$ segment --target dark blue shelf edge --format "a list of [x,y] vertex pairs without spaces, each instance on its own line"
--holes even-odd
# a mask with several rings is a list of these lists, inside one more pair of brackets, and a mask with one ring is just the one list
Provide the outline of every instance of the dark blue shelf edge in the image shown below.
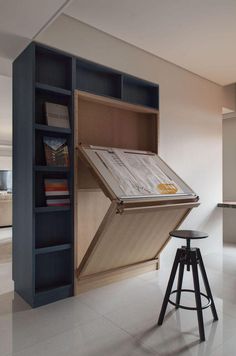
[[74,292],[74,287],[72,283],[71,284],[67,284],[50,289],[48,288],[36,290],[34,298],[33,307],[37,307],[54,302],[59,300],[62,299],[73,296]]
[[35,250],[35,254],[38,255],[47,253],[51,253],[55,252],[62,251],[66,250],[71,249],[71,244],[67,243],[69,244],[64,244],[52,246],[44,247],[40,248],[36,248]]
[[69,172],[69,168],[68,167],[54,166],[42,166],[38,165],[34,166],[34,168],[35,171],[46,172]]
[[49,132],[53,132],[65,134],[71,134],[71,129],[57,127],[45,125],[39,124],[35,124],[35,129],[37,130]]
[[60,206],[58,207],[36,207],[35,209],[35,213],[40,213],[55,212],[66,211],[70,211],[71,209],[71,207],[69,206]]
[[100,97],[108,98],[119,101],[123,101],[121,97],[122,96],[107,95],[109,94],[98,93],[94,91],[91,90],[81,89],[78,85],[76,89],[80,91],[81,92],[87,93],[99,96]]
[[44,90],[46,91],[55,93],[63,95],[71,96],[72,92],[71,90],[64,89],[59,87],[55,87],[50,85],[37,82],[36,81],[35,88],[37,89]]

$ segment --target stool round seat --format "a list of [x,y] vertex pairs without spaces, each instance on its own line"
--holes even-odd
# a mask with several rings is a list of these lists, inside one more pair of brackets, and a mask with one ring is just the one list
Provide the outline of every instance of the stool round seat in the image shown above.
[[207,238],[208,236],[208,234],[204,232],[193,230],[173,230],[175,231],[171,231],[169,235],[173,237],[184,239],[190,239],[188,240],[195,239],[200,239]]

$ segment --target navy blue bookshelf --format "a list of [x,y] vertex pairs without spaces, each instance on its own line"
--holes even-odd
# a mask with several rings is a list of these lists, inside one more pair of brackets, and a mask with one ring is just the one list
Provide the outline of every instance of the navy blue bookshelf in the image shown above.
[[[158,109],[159,88],[157,84],[151,83],[87,60],[33,42],[18,56],[13,65],[13,202],[13,276],[16,292],[33,307],[43,305],[61,299],[72,296],[74,292],[74,163],[74,90],[78,89],[86,92],[152,108]],[[70,167],[52,167],[46,165],[43,143],[43,136],[65,137],[68,143],[70,163]],[[68,178],[71,206],[53,207],[46,206],[44,178]],[[66,129],[47,125],[44,107],[46,101],[68,106],[70,121],[70,128]]]

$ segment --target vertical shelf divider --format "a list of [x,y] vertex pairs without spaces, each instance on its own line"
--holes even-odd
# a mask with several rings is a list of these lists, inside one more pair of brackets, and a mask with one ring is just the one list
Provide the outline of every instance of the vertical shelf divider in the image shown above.
[[125,75],[121,74],[120,88],[121,100],[123,101],[124,94],[123,93],[123,89],[124,83],[123,85],[124,80],[124,76]]

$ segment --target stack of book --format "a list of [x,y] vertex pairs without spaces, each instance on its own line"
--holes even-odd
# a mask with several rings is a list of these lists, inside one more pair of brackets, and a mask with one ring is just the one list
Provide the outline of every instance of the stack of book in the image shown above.
[[69,206],[70,204],[69,192],[67,179],[45,179],[44,182],[45,189],[46,201],[47,206]]
[[[43,139],[44,148],[46,165],[56,167],[69,167],[69,154],[67,138],[65,137],[59,137],[52,135],[54,136],[44,136]],[[70,206],[70,198],[68,184],[68,179],[63,179],[48,178],[44,180],[44,186],[46,201],[47,206],[51,207]],[[68,107],[67,106],[49,102],[45,102],[45,107],[46,121],[49,126],[51,126],[69,129],[70,127]]]

